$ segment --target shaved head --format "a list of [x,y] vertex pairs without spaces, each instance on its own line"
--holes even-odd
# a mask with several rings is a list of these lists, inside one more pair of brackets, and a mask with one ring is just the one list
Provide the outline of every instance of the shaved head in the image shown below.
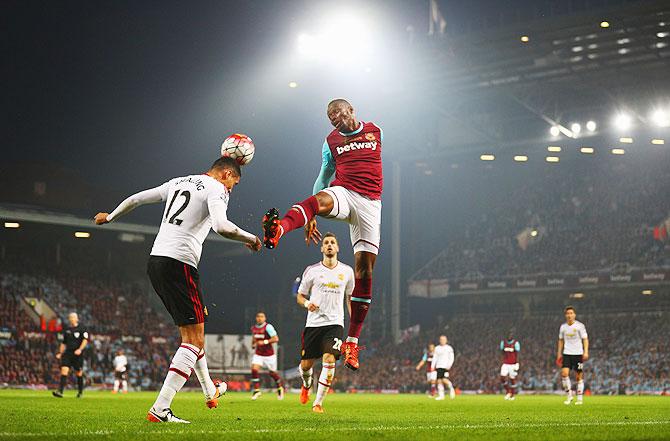
[[343,106],[353,108],[353,107],[347,100],[342,98],[337,98],[339,99],[334,99],[328,103],[328,109],[331,109],[332,107],[339,106]]

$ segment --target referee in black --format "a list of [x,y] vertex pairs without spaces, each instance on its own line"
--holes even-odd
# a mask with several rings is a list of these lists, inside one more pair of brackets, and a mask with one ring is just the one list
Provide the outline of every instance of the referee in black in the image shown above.
[[60,367],[61,373],[59,389],[52,392],[54,397],[62,398],[64,390],[71,367],[77,378],[78,391],[77,398],[81,398],[84,386],[83,369],[83,351],[87,345],[89,337],[88,331],[79,324],[78,316],[74,311],[68,315],[69,326],[61,332],[58,336],[60,343],[59,350],[55,357],[60,361]]

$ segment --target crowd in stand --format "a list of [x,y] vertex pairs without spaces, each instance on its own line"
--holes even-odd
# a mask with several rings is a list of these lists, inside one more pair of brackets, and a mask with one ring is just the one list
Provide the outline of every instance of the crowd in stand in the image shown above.
[[[373,346],[362,352],[361,368],[355,373],[340,368],[338,376],[338,389],[397,389],[401,391],[425,390],[425,369],[414,370],[429,342],[436,343],[439,335],[446,334],[456,353],[454,365],[450,373],[452,381],[457,388],[490,393],[500,390],[498,373],[501,365],[500,343],[511,329],[521,344],[519,382],[522,391],[547,391],[560,389],[558,369],[555,364],[558,330],[563,318],[558,308],[551,316],[542,311],[525,318],[522,313],[514,314],[497,313],[456,315],[444,324],[400,344],[389,343]],[[577,316],[587,326],[590,342],[590,359],[585,365],[587,387],[592,393],[606,394],[652,392],[670,393],[670,309],[667,300],[656,302],[656,311],[639,312],[629,306],[629,310],[616,312],[616,308],[608,308],[602,303],[591,308],[586,305],[579,306],[591,312]],[[609,297],[600,300],[609,303]]]
[[478,176],[478,183],[493,193],[484,215],[470,219],[464,230],[458,234],[450,234],[447,248],[415,275],[416,280],[547,273],[609,269],[618,264],[645,267],[670,265],[670,248],[666,243],[654,239],[653,227],[667,219],[670,212],[668,204],[667,189],[670,184],[670,170],[664,162],[651,160],[643,163],[621,163],[615,166],[592,167],[582,172],[562,167],[547,170],[540,181],[520,179],[508,187],[500,184],[501,178],[493,172]]

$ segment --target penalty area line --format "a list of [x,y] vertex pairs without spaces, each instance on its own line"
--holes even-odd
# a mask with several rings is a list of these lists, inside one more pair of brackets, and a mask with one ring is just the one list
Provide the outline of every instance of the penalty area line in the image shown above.
[[404,426],[388,425],[382,425],[352,428],[334,427],[329,429],[324,427],[291,429],[282,428],[272,429],[262,429],[204,430],[144,430],[122,431],[100,430],[95,431],[77,430],[70,432],[55,433],[51,432],[0,432],[0,438],[21,437],[43,437],[90,436],[129,435],[138,434],[149,435],[153,434],[160,435],[196,434],[209,435],[242,434],[249,433],[290,433],[298,431],[303,432],[350,432],[355,431],[374,432],[420,430],[471,430],[494,429],[516,429],[584,427],[639,426],[670,425],[670,420],[648,420],[646,421],[603,421],[564,423],[518,423],[461,424]]

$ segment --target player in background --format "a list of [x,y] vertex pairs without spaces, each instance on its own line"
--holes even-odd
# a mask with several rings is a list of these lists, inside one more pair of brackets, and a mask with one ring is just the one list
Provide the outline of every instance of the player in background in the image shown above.
[[174,397],[194,370],[203,389],[207,407],[213,408],[218,406],[218,399],[227,389],[226,383],[212,380],[209,375],[204,349],[204,325],[208,312],[204,305],[197,268],[201,255],[203,243],[211,229],[224,237],[244,243],[251,250],[258,251],[262,247],[259,238],[243,230],[227,219],[227,210],[230,193],[239,182],[241,177],[240,167],[234,159],[222,157],[215,161],[206,173],[174,178],[158,187],[140,192],[127,198],[111,213],[98,213],[95,217],[96,224],[105,224],[113,221],[141,205],[152,203],[166,202],[159,231],[154,242],[148,262],[148,274],[154,289],[170,314],[181,335],[181,343],[171,361],[170,367],[159,395],[147,414],[147,419],[152,422],[190,423],[175,416],[170,407]]
[[128,392],[128,362],[127,358],[124,353],[123,349],[118,349],[116,355],[113,360],[114,373],[115,377],[113,392],[114,394],[118,393],[120,387],[124,394]]
[[[354,254],[355,287],[351,299],[351,315],[347,338],[341,349],[346,367],[356,371],[359,367],[358,353],[360,349],[358,343],[363,323],[370,307],[372,295],[372,275],[380,244],[381,212],[381,200],[383,185],[382,160],[381,156],[383,136],[381,128],[373,123],[358,121],[351,103],[343,99],[335,99],[327,105],[327,116],[335,128],[326,138],[322,148],[322,166],[310,197],[295,205],[280,219],[276,207],[268,210],[263,219],[264,243],[267,248],[275,248],[283,235],[304,226],[306,243],[317,243],[321,238],[315,219],[316,215],[348,222]],[[335,179],[331,181],[334,173]]]
[[514,339],[513,333],[510,331],[506,339],[500,340],[500,349],[502,356],[502,364],[500,372],[500,380],[506,392],[504,399],[507,400],[514,400],[515,398],[517,386],[516,382],[516,378],[518,374],[519,366],[519,360],[520,344],[518,340]]
[[302,344],[300,370],[303,384],[301,389],[300,402],[305,405],[309,400],[309,392],[313,383],[313,365],[319,357],[322,361],[322,369],[319,376],[316,396],[311,409],[316,413],[324,413],[322,403],[330,388],[335,375],[335,364],[340,355],[344,329],[344,312],[345,298],[350,312],[350,297],[354,289],[355,278],[353,268],[338,261],[339,244],[334,234],[326,233],[323,238],[321,249],[323,256],[321,261],[306,268],[296,297],[298,304],[307,309],[307,318],[305,328],[302,334]]
[[566,322],[560,326],[556,361],[557,365],[561,366],[561,377],[563,389],[566,393],[567,397],[563,404],[569,405],[573,399],[570,377],[570,370],[575,371],[575,378],[577,381],[577,396],[576,405],[583,405],[584,384],[583,377],[583,363],[589,359],[589,344],[588,335],[584,324],[576,320],[576,312],[575,308],[571,306],[567,306],[564,310],[564,314]]
[[444,335],[439,336],[439,344],[435,347],[431,364],[432,369],[437,371],[437,379],[438,395],[436,400],[445,400],[444,391],[446,385],[449,389],[450,399],[455,399],[455,392],[452,384],[449,378],[449,370],[452,366],[454,361],[454,350],[448,343],[447,337]]
[[55,357],[60,361],[60,368],[61,374],[60,379],[59,390],[51,392],[54,397],[62,398],[64,389],[66,385],[70,369],[74,371],[77,381],[78,391],[77,398],[81,398],[83,393],[84,386],[83,367],[83,352],[88,343],[89,337],[89,333],[84,327],[79,324],[79,319],[77,313],[71,312],[68,316],[69,326],[61,332],[58,336],[60,343],[58,352]]
[[425,364],[427,371],[426,373],[427,377],[427,382],[430,386],[430,397],[433,398],[436,396],[437,371],[433,369],[432,364],[434,354],[435,344],[429,343],[419,363],[417,364],[416,369],[418,372]]
[[279,341],[278,335],[274,327],[266,321],[266,316],[264,312],[260,311],[256,315],[256,323],[251,327],[252,337],[252,348],[255,349],[251,364],[252,400],[255,400],[261,396],[260,381],[260,369],[266,368],[271,378],[275,381],[277,389],[277,398],[282,401],[284,397],[284,390],[282,381],[277,371],[277,356],[274,349],[273,344]]

